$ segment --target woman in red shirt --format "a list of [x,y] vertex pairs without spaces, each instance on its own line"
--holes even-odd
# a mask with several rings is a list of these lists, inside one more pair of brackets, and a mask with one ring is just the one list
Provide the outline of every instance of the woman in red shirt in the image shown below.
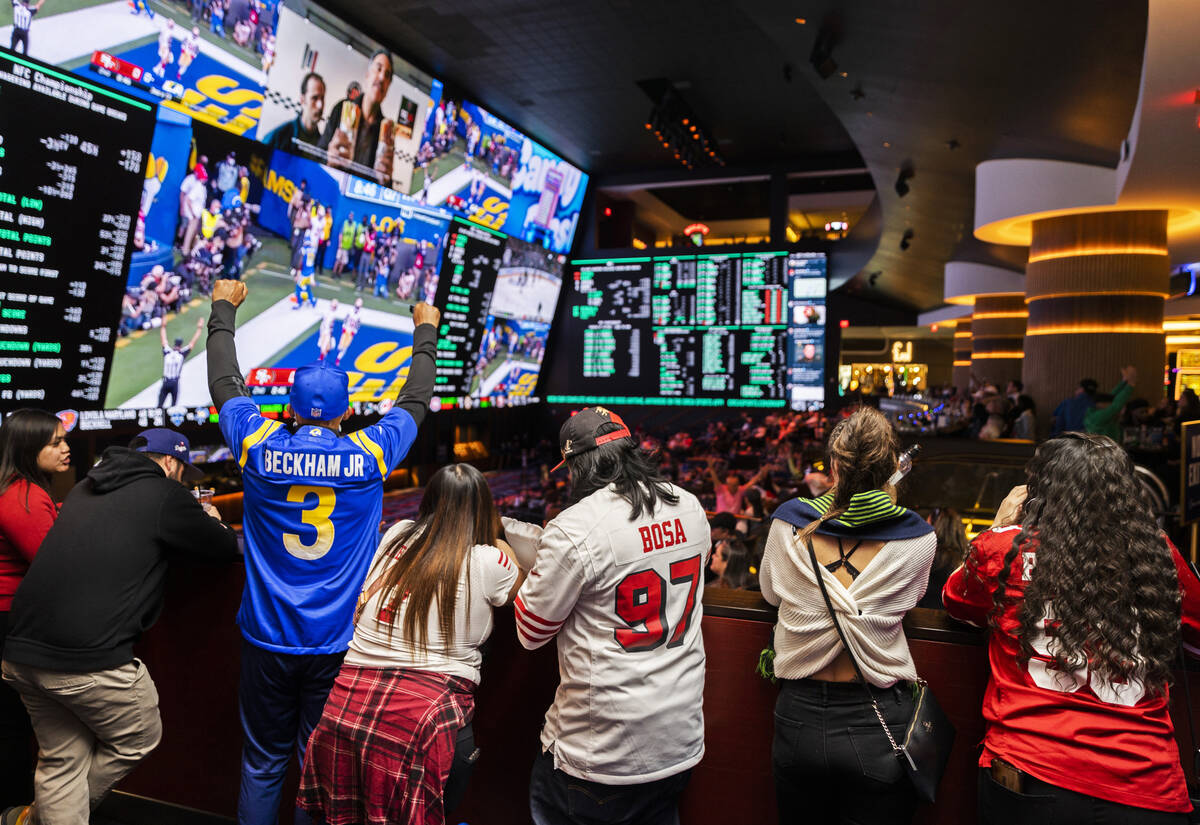
[[1057,824],[1112,822],[1145,825],[1184,823],[1191,808],[1169,711],[1168,684],[1180,644],[1181,617],[1187,646],[1200,642],[1200,582],[1157,526],[1138,487],[1129,454],[1106,436],[1069,433],[1041,445],[1027,468],[1028,486],[1015,488],[1002,505],[992,529],[973,540],[964,564],[948,580],[942,597],[949,615],[990,629],[989,654],[991,677],[982,706],[987,728],[980,764],[979,811],[981,825],[1053,822]]
[[[0,650],[2,654],[12,599],[38,548],[57,516],[57,509],[49,493],[51,475],[69,469],[70,455],[63,425],[52,413],[34,409],[22,409],[9,414],[0,428]],[[8,684],[0,684],[0,808],[28,804],[33,798],[30,740],[32,731],[27,713],[18,694]]]

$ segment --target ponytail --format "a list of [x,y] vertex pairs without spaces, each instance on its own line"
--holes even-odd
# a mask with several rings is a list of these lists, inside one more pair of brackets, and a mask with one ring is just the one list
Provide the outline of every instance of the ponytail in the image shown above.
[[846,512],[854,495],[872,490],[884,489],[893,492],[886,483],[895,470],[899,459],[899,439],[887,418],[876,409],[863,406],[855,410],[850,417],[838,423],[830,434],[827,446],[827,466],[836,478],[831,506],[823,515],[800,530],[798,536],[804,542],[825,522],[836,518]]

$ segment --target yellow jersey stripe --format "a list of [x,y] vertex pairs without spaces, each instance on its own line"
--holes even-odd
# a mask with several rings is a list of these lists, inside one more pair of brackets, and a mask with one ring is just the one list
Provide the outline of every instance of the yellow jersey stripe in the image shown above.
[[241,446],[241,454],[239,458],[239,466],[244,469],[247,463],[249,450],[261,443],[282,425],[279,422],[267,420],[256,430],[244,439]]
[[362,431],[358,431],[349,436],[356,444],[375,458],[377,464],[382,478],[386,479],[388,471],[382,448]]

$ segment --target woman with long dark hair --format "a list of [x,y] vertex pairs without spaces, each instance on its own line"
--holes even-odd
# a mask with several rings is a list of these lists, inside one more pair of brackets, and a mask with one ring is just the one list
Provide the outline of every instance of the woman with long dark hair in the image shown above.
[[329,825],[371,822],[440,823],[462,795],[474,748],[471,722],[482,657],[479,648],[492,632],[492,607],[510,603],[524,577],[500,534],[501,525],[485,478],[471,465],[457,464],[440,469],[428,482],[415,521],[402,521],[387,532],[369,571],[359,600],[355,631],[346,658],[308,745],[297,804]]
[[[764,599],[780,607],[775,631],[773,668],[781,689],[776,706],[772,760],[781,825],[806,822],[910,823],[918,797],[864,693],[860,672],[894,735],[901,737],[915,709],[909,684],[918,678],[901,624],[904,614],[916,605],[925,589],[936,546],[932,527],[915,513],[898,506],[888,481],[899,465],[899,442],[893,427],[879,411],[863,406],[833,428],[827,444],[832,490],[814,499],[794,499],[774,511],[759,578]],[[830,613],[832,607],[851,651],[842,644]]]
[[[3,650],[12,598],[58,512],[49,491],[52,474],[69,469],[70,453],[62,423],[51,413],[35,409],[22,409],[12,412],[0,427],[0,655]],[[0,685],[0,809],[29,803],[33,797],[30,745],[32,729],[27,712],[17,692],[7,683]]]
[[753,564],[753,557],[748,547],[741,541],[734,539],[718,541],[714,547],[709,567],[718,578],[707,586],[725,589],[746,589],[756,583],[756,577],[751,571]]
[[968,543],[964,523],[957,510],[950,508],[935,508],[928,520],[933,528],[937,541],[937,552],[930,573],[929,583],[924,595],[918,604],[920,608],[942,609],[941,593],[943,588],[951,573],[961,565],[967,551]]
[[973,540],[964,565],[950,577],[942,597],[951,616],[990,628],[989,655],[992,671],[983,707],[987,730],[980,762],[979,809],[981,824],[1122,822],[1132,825],[1185,822],[1190,806],[1169,711],[1168,683],[1179,648],[1182,600],[1188,620],[1189,642],[1195,643],[1200,592],[1194,575],[1158,527],[1140,491],[1129,455],[1107,436],[1069,433],[1040,445],[1027,468],[1027,486],[1015,488],[1002,505],[992,529]]

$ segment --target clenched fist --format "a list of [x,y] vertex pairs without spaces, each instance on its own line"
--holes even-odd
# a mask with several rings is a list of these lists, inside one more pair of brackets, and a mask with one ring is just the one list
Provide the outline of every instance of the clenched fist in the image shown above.
[[436,327],[440,321],[440,311],[432,305],[425,302],[420,302],[414,305],[412,316],[414,325],[430,324]]
[[220,279],[215,282],[212,294],[212,303],[222,300],[230,302],[235,307],[239,306],[247,296],[248,288],[244,282],[230,279]]

